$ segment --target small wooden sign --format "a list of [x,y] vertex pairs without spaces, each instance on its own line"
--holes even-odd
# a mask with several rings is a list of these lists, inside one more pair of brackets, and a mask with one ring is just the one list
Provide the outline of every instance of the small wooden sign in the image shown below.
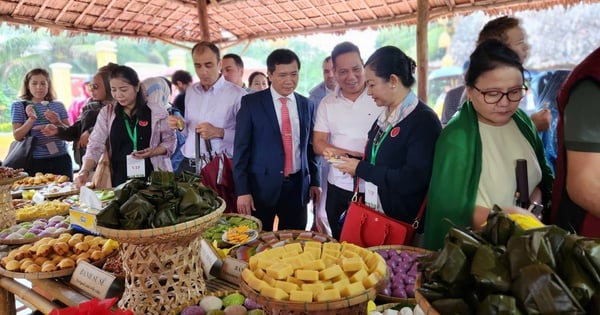
[[201,242],[200,254],[201,264],[206,278],[209,279],[213,278],[219,275],[219,272],[223,264],[223,262],[216,251],[215,251],[210,243],[204,239],[202,239]]
[[239,283],[242,271],[249,266],[247,262],[229,257],[227,257],[223,260],[223,264],[220,273],[219,278],[234,284]]
[[78,263],[76,268],[73,273],[70,282],[74,286],[78,288],[82,291],[94,297],[102,299],[106,298],[109,290],[116,278],[115,276],[89,263],[83,261]]

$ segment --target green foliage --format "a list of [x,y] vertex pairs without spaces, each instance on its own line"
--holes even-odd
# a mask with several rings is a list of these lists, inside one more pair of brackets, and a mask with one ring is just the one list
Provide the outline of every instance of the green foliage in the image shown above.
[[0,123],[0,132],[12,132],[12,123],[10,122],[2,122],[4,123]]

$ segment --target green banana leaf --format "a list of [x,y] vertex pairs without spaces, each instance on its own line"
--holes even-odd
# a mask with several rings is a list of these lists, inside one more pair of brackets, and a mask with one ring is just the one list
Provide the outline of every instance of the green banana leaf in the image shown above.
[[505,246],[512,235],[518,235],[522,234],[524,230],[517,225],[513,220],[496,205],[494,205],[488,216],[486,225],[483,228],[481,232],[483,238],[487,240],[494,245],[499,246]]
[[115,196],[114,200],[120,205],[122,205],[134,195],[139,190],[145,188],[145,184],[142,180],[138,179],[131,179],[122,184],[118,186],[114,189]]
[[508,293],[512,281],[507,258],[501,251],[495,251],[492,247],[485,245],[481,245],[474,256],[471,265],[471,273],[474,277],[478,287],[489,293],[497,292]]
[[121,216],[120,223],[122,229],[130,230],[137,229],[145,229],[150,227],[152,219],[156,211],[155,207],[139,193],[133,195],[121,206],[120,211]]
[[555,225],[546,225],[546,226],[538,228],[526,230],[523,234],[542,233],[549,243],[552,249],[552,251],[555,257],[558,256],[562,246],[565,241],[565,237],[569,234],[569,232]]
[[600,239],[580,237],[575,235],[569,235],[565,240],[566,243],[572,238],[576,239],[573,248],[573,253],[577,258],[578,261],[582,264],[585,269],[596,283],[600,283]]
[[105,227],[115,229],[119,229],[120,225],[119,218],[120,220],[120,206],[117,201],[113,200],[99,212],[96,216],[96,224]]
[[544,232],[541,231],[528,234],[511,237],[508,243],[506,250],[510,264],[510,269],[513,280],[519,273],[520,269],[532,264],[546,264],[554,269],[557,266],[550,242],[544,237]]
[[150,178],[150,187],[154,186],[159,187],[166,190],[171,190],[171,191],[175,189],[177,184],[175,179],[175,175],[173,172],[159,171],[152,171]]
[[457,298],[453,298],[451,299],[441,299],[431,302],[431,305],[442,315],[467,315],[474,314],[472,309],[469,306],[463,299]]
[[155,228],[167,226],[174,225],[178,223],[178,218],[176,218],[175,214],[177,210],[178,205],[176,200],[170,200],[160,205],[156,208],[156,212],[152,219],[152,227]]
[[427,279],[431,279],[438,280],[444,283],[451,284],[466,283],[469,279],[469,273],[470,267],[469,262],[465,254],[459,246],[453,243],[446,241],[445,245],[428,270],[423,271],[426,275]]
[[598,292],[600,284],[592,279],[591,275],[584,268],[572,251],[572,244],[567,241],[560,254],[557,272],[563,281],[564,281],[580,304],[585,308],[589,305],[594,295]]
[[522,313],[519,309],[517,305],[516,299],[512,296],[497,294],[490,294],[480,303],[478,305],[477,310],[477,314],[484,315],[521,315]]
[[484,244],[488,244],[488,242],[480,236],[471,230],[458,228],[459,227],[454,227],[449,230],[446,239],[450,242],[458,245],[469,259],[470,261],[475,254],[480,245]]
[[569,314],[573,315],[580,314],[585,314],[585,311],[575,298],[564,282],[560,278],[548,265],[542,264],[532,264],[521,269],[511,287],[511,291],[519,303],[523,305],[524,311],[528,314]]

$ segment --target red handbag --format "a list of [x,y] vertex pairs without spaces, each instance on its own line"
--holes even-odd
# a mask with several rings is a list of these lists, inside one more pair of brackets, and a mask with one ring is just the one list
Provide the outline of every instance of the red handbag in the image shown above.
[[427,198],[424,199],[412,225],[392,218],[367,206],[357,199],[357,189],[350,206],[347,210],[340,237],[340,242],[345,241],[363,247],[368,247],[386,245],[411,245],[416,230],[417,230],[425,208]]

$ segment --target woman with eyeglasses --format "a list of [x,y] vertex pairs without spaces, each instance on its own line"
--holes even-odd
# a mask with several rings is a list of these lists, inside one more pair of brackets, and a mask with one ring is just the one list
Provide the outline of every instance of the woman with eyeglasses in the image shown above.
[[61,139],[68,141],[73,141],[74,158],[77,164],[82,165],[82,158],[85,154],[85,150],[87,146],[89,136],[93,130],[99,111],[107,104],[114,102],[113,98],[109,92],[109,73],[119,65],[110,63],[100,68],[89,84],[91,97],[82,108],[80,115],[73,125],[69,126],[64,126],[46,125],[41,130],[44,135],[49,136],[56,136]]
[[517,159],[526,159],[529,198],[531,203],[542,203],[542,193],[547,194],[551,191],[552,177],[551,172],[545,161],[543,145],[532,122],[525,112],[518,108],[520,100],[526,95],[527,89],[524,85],[524,70],[517,54],[501,42],[494,40],[490,40],[480,44],[470,56],[470,65],[465,75],[465,82],[468,99],[459,112],[443,130],[436,145],[432,177],[430,184],[425,224],[425,247],[434,250],[443,247],[444,239],[451,225],[481,229],[494,205],[498,205],[506,213],[517,213],[534,216],[530,211],[516,205],[514,196],[517,189],[515,170]]

